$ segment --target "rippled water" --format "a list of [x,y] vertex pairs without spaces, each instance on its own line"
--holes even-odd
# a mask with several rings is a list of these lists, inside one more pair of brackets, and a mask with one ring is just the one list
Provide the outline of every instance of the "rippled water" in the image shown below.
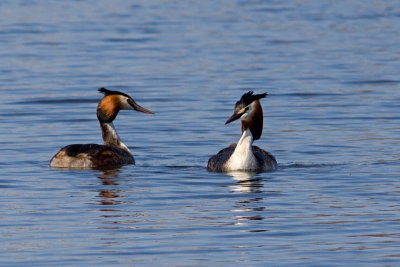
[[[1,93],[0,170],[1,209],[0,218],[0,265],[194,265],[198,266],[235,265],[257,266],[274,265],[398,265],[400,261],[400,156],[399,151],[400,63],[400,8],[397,1],[150,1],[145,3],[121,1],[1,1],[0,6],[0,86]],[[96,90],[99,86],[128,93],[141,105],[154,111],[155,115],[122,111],[114,123],[122,139],[133,151],[137,163],[111,172],[49,169],[48,161],[61,146],[74,143],[102,143],[95,111],[100,95]],[[270,93],[262,102],[265,122],[263,137],[256,144],[276,155],[279,165],[277,172],[253,174],[238,173],[228,174],[208,173],[205,168],[209,156],[240,138],[240,123],[224,124],[242,93],[251,90]]]

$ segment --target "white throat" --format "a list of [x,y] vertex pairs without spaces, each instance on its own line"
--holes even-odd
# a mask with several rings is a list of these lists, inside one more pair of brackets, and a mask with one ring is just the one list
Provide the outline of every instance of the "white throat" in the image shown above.
[[253,137],[251,133],[250,129],[246,129],[243,133],[233,153],[225,164],[226,171],[244,170],[245,171],[253,170],[257,170],[259,165],[257,160],[254,154],[252,149]]
[[116,130],[112,122],[108,122],[110,123],[101,123],[102,136],[103,138],[104,145],[106,145],[120,148],[125,150],[131,154],[131,152],[127,146],[123,143],[120,140]]

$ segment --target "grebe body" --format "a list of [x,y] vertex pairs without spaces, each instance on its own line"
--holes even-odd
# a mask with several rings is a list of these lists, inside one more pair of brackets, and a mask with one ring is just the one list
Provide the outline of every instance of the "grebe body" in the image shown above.
[[242,96],[240,100],[236,103],[233,115],[224,123],[226,124],[239,119],[242,121],[242,135],[237,144],[232,144],[228,147],[223,149],[209,159],[207,167],[209,171],[219,172],[242,171],[269,171],[277,169],[277,162],[274,156],[270,153],[256,146],[252,145],[254,140],[258,140],[261,136],[263,125],[263,112],[259,100],[267,96],[267,93],[255,95],[250,91]]
[[153,112],[140,106],[128,95],[121,92],[108,90],[100,87],[99,92],[104,93],[104,96],[99,103],[97,109],[97,116],[101,128],[104,145],[92,144],[75,144],[66,146],[60,149],[53,157],[50,161],[50,166],[57,168],[106,168],[117,167],[128,164],[136,164],[130,150],[120,139],[112,122],[116,117],[120,110],[134,110],[146,113],[152,114]]

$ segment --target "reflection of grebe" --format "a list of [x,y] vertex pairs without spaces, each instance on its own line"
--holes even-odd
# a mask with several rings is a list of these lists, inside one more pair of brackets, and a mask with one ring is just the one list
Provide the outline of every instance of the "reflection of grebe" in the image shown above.
[[222,172],[235,171],[239,170],[244,171],[262,171],[275,170],[277,167],[277,163],[275,157],[267,151],[263,150],[256,146],[252,146],[253,140],[258,140],[261,135],[263,127],[263,111],[259,99],[266,97],[267,93],[254,95],[252,91],[244,94],[236,104],[234,110],[234,114],[226,121],[225,125],[239,118],[242,122],[242,135],[237,145],[234,144],[220,151],[209,159],[207,167],[209,171]]
[[100,168],[115,167],[127,164],[134,164],[135,162],[131,152],[125,144],[121,142],[112,122],[116,117],[120,110],[134,110],[152,114],[153,112],[140,106],[128,95],[117,91],[108,90],[100,87],[99,91],[105,95],[98,104],[97,111],[97,117],[100,123],[104,145],[92,144],[75,144],[66,146],[60,149],[50,162],[50,167],[67,168]]
[[233,179],[237,181],[237,183],[229,187],[233,190],[232,191],[244,193],[260,193],[262,192],[261,188],[263,187],[262,180],[261,178],[255,178],[256,173],[258,172],[248,171],[231,171],[226,173],[231,176],[232,176]]

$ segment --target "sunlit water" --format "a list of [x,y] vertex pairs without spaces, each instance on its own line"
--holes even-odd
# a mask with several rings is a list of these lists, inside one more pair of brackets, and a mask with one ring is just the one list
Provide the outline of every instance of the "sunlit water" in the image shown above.
[[[9,265],[179,265],[213,266],[226,265],[258,266],[273,265],[398,265],[400,261],[400,114],[400,7],[397,1],[152,1],[133,4],[123,1],[0,1],[0,122],[0,191],[0,265]],[[96,91],[99,86],[128,93],[141,105],[154,111],[154,115],[122,111],[114,123],[120,136],[133,152],[137,165],[106,172],[94,170],[57,170],[49,168],[48,161],[61,146],[74,143],[102,143],[95,110],[101,95]],[[257,145],[275,154],[279,164],[277,172],[254,174],[239,173],[227,174],[210,173],[205,169],[208,158],[240,137],[240,123],[224,124],[241,94],[251,89],[258,93],[269,92],[268,98],[262,100],[264,111],[264,133]]]

